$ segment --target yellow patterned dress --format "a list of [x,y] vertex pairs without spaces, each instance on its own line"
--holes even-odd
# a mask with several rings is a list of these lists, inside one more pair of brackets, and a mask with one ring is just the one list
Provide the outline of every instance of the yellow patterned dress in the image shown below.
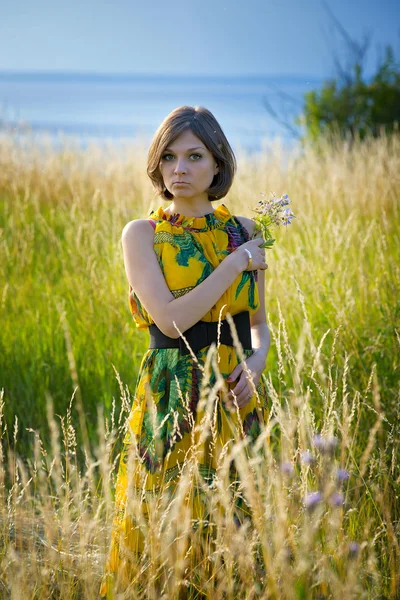
[[[147,349],[141,361],[118,473],[111,547],[100,592],[112,599],[112,586],[117,574],[121,577],[127,564],[125,548],[134,553],[142,553],[143,541],[138,534],[126,509],[128,487],[127,460],[129,448],[134,437],[142,465],[146,473],[145,486],[146,492],[154,497],[167,484],[173,485],[178,480],[182,465],[193,441],[191,433],[200,416],[196,410],[199,402],[202,372],[190,354],[181,355],[179,348]],[[187,293],[204,280],[237,247],[249,240],[249,233],[223,203],[212,212],[201,217],[189,217],[179,214],[170,215],[160,207],[148,215],[155,222],[154,249],[167,284],[175,298]],[[238,414],[230,412],[225,406],[221,396],[216,407],[216,419],[219,451],[232,438],[234,429],[255,440],[261,431],[260,420],[266,423],[268,412],[266,382],[263,375],[257,386],[259,401],[255,394],[245,407],[239,410],[241,424],[237,422]],[[252,315],[259,309],[257,271],[243,271],[202,320],[217,321],[229,312],[232,316],[246,310]],[[230,375],[240,360],[234,347],[221,344],[218,349],[219,361],[218,367],[225,380]],[[154,322],[130,287],[129,292],[130,309],[137,327],[144,330]],[[205,480],[211,482],[217,466],[218,448],[204,449],[198,470]],[[208,346],[195,353],[200,365],[204,366]],[[157,445],[154,434],[154,406],[158,428]],[[210,386],[215,382],[215,375],[212,371]],[[244,349],[245,356],[250,356],[253,351]],[[187,398],[188,402],[183,407],[182,398]],[[232,389],[236,383],[230,383],[226,387]],[[145,505],[146,496],[141,495]]]

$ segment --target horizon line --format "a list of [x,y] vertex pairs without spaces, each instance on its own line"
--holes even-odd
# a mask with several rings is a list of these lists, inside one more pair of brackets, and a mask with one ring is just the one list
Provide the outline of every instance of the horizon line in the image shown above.
[[0,77],[64,77],[83,78],[85,77],[115,79],[120,78],[124,79],[135,78],[166,78],[185,79],[189,78],[196,79],[208,79],[212,78],[225,79],[292,79],[302,80],[307,79],[319,81],[329,76],[306,74],[275,73],[231,74],[204,73],[200,74],[186,73],[187,74],[177,73],[167,73],[139,72],[114,72],[59,70],[46,70],[42,69],[32,70],[16,70],[0,69]]

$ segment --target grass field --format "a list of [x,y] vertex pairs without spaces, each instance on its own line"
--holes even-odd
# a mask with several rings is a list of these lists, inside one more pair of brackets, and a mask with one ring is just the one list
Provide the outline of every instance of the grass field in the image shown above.
[[[265,373],[271,398],[271,417],[259,442],[267,459],[247,455],[242,443],[223,459],[216,489],[204,491],[214,515],[215,537],[194,567],[192,558],[203,546],[202,530],[192,532],[190,506],[185,502],[196,467],[195,455],[182,479],[172,511],[162,500],[154,504],[151,521],[141,523],[148,542],[147,554],[136,564],[130,590],[117,598],[184,598],[198,586],[206,597],[218,599],[400,598],[399,499],[400,381],[400,237],[399,233],[400,169],[400,136],[360,142],[323,142],[318,150],[300,146],[286,157],[277,141],[267,146],[261,155],[238,154],[238,174],[228,197],[222,200],[234,214],[250,216],[262,192],[288,193],[297,218],[291,227],[278,232],[275,248],[269,252],[265,294],[272,344]],[[132,399],[139,365],[147,344],[147,332],[137,330],[128,309],[128,285],[124,271],[120,239],[123,226],[131,219],[146,217],[152,208],[168,205],[154,196],[145,172],[145,149],[132,145],[119,154],[92,146],[84,151],[66,143],[62,150],[46,149],[5,136],[0,140],[0,256],[1,273],[0,384],[1,395],[0,512],[0,598],[97,598],[109,540],[118,454],[125,421]],[[253,528],[232,529],[234,494],[228,490],[227,475],[232,460],[243,477],[243,492],[254,516]],[[213,397],[205,378],[204,399]]]

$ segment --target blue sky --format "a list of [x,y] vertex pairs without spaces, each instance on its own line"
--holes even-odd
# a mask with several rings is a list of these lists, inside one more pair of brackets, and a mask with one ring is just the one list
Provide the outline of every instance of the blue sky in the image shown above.
[[[321,0],[113,0],[71,0],[61,3],[50,0],[4,0],[0,5],[0,71],[51,71],[193,75],[301,75],[328,76],[333,73],[332,49],[343,58],[343,40],[335,30]],[[360,41],[365,33],[372,33],[371,47],[366,64],[367,72],[374,71],[379,53],[390,42],[400,56],[400,13],[398,0],[325,0],[327,4],[352,37]]]

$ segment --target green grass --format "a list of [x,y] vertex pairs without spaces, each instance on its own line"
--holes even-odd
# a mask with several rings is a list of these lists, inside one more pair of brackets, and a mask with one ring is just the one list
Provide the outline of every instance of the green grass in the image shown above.
[[[394,598],[400,593],[399,510],[399,438],[400,272],[399,207],[400,137],[384,138],[348,145],[339,142],[322,145],[319,152],[305,146],[283,162],[279,145],[273,145],[260,156],[238,155],[239,172],[229,196],[223,199],[233,214],[250,216],[261,192],[288,193],[297,218],[291,227],[278,232],[275,248],[267,253],[266,302],[273,342],[265,371],[274,405],[270,427],[274,461],[255,475],[255,481],[269,493],[259,501],[277,511],[279,499],[287,508],[286,517],[268,530],[274,542],[268,561],[273,564],[268,584],[255,596],[254,578],[245,579],[243,565],[228,570],[228,558],[217,566],[228,581],[225,588],[218,575],[212,597],[319,598]],[[124,271],[120,238],[123,226],[131,219],[145,216],[163,201],[155,198],[145,175],[145,153],[134,145],[118,156],[94,147],[82,152],[73,147],[41,152],[32,144],[22,148],[10,137],[0,141],[0,260],[1,270],[0,387],[3,391],[1,502],[3,549],[1,557],[3,589],[14,597],[51,598],[95,598],[108,541],[115,469],[107,470],[110,458],[117,459],[122,424],[131,403],[139,365],[147,344],[147,333],[136,328],[128,309],[128,285]],[[344,509],[314,515],[315,535],[302,536],[310,526],[301,500],[306,489],[320,488],[325,456],[319,457],[315,470],[305,473],[299,462],[300,453],[311,446],[314,432],[337,436],[339,443],[330,471],[339,465],[351,471]],[[280,539],[290,540],[294,556],[290,569],[280,556]],[[279,474],[279,460],[292,462],[297,475],[288,482]],[[128,597],[154,597],[155,569],[151,577],[140,575],[146,594]],[[349,540],[356,540],[363,549],[353,564],[346,554]],[[178,573],[165,582],[170,595],[178,592]],[[246,542],[221,536],[232,552]],[[56,416],[49,419],[49,401]],[[17,576],[19,566],[26,571],[24,577]]]

